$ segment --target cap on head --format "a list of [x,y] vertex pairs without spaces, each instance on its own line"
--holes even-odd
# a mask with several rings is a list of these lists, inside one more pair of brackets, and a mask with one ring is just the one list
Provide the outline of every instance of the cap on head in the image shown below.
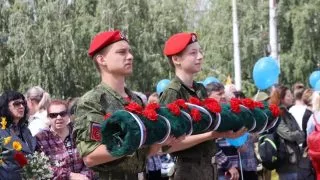
[[180,33],[172,35],[167,41],[166,41],[163,53],[167,56],[172,56],[178,54],[184,50],[188,45],[192,43],[197,42],[197,35],[194,33]]
[[88,52],[88,54],[91,58],[92,57],[98,52],[105,47],[111,44],[121,40],[126,40],[127,42],[127,38],[118,30],[113,30],[115,31],[109,31],[101,32],[96,35],[91,42]]

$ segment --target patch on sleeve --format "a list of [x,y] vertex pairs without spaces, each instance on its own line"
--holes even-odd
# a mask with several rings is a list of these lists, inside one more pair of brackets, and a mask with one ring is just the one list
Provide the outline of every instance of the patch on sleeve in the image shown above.
[[96,141],[101,142],[102,137],[101,134],[101,125],[98,123],[96,123],[92,122],[90,126],[91,126],[90,129],[90,136],[91,140],[95,140]]

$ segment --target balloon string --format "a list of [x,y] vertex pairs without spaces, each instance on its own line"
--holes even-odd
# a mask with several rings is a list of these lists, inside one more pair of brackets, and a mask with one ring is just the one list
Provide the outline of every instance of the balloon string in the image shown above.
[[254,100],[256,101],[258,97],[259,92],[260,94],[260,89],[258,89],[257,94],[255,96]]
[[240,151],[238,151],[239,158],[240,170],[241,176],[241,180],[245,180],[243,178],[243,171],[242,164]]

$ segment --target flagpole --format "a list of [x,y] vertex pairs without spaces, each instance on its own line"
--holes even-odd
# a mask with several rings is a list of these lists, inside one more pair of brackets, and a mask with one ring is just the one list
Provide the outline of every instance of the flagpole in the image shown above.
[[276,0],[269,0],[269,40],[271,52],[270,53],[271,57],[272,57],[278,61],[279,66],[280,68],[280,62],[278,52],[278,44],[277,27],[277,13],[276,15],[277,4]]
[[238,24],[237,17],[237,11],[236,0],[232,0],[232,9],[233,27],[233,38],[234,56],[234,63],[235,81],[235,85],[237,90],[241,90],[241,66],[240,57],[239,40]]

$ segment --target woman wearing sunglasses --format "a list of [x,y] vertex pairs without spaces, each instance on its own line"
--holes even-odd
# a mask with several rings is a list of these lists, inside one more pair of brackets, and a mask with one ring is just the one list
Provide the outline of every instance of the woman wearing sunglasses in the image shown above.
[[61,100],[54,100],[49,103],[47,110],[47,115],[50,122],[50,127],[42,131],[36,135],[37,141],[37,147],[49,157],[51,164],[56,164],[53,167],[54,175],[55,179],[82,179],[80,180],[93,179],[94,173],[85,166],[83,161],[80,157],[75,144],[71,135],[72,131],[72,126],[70,122],[70,117],[68,113],[68,106],[66,102]]
[[22,149],[18,148],[22,153],[26,155],[34,152],[36,145],[36,139],[32,136],[30,131],[27,126],[27,105],[24,97],[21,93],[14,91],[5,91],[0,98],[0,114],[1,120],[0,137],[2,138],[11,137],[11,141],[2,149],[3,160],[3,164],[0,165],[0,179],[12,179],[17,180],[21,179],[20,172],[21,168],[17,161],[14,160],[14,154],[17,151],[6,151],[13,148],[11,144],[15,141],[21,145]]

